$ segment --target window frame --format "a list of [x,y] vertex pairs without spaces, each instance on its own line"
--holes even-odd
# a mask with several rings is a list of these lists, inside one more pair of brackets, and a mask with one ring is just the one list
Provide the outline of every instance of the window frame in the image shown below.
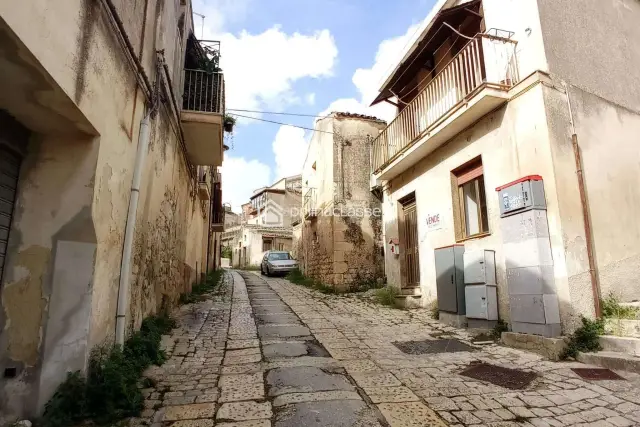
[[[489,222],[487,197],[484,171],[481,157],[479,156],[453,170],[451,174],[452,176],[452,190],[455,226],[455,233],[457,242],[483,237],[491,234],[491,230]],[[466,201],[464,195],[464,186],[469,183],[473,183],[473,189],[478,200],[477,209],[478,228],[480,232],[473,234],[467,234],[467,210]]]

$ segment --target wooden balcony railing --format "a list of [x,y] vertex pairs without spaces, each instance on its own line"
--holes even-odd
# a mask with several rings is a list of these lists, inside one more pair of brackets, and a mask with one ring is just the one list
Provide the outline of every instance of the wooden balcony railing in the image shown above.
[[518,81],[518,75],[515,51],[515,42],[509,39],[483,34],[479,34],[470,41],[428,84],[373,141],[372,150],[372,173],[379,171],[391,162],[404,150],[412,145],[428,131],[437,125],[450,112],[469,99],[485,86],[489,86],[500,89],[508,89]]

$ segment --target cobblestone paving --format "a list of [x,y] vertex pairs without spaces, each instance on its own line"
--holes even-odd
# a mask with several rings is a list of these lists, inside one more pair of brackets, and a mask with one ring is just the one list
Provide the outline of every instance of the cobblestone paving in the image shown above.
[[[355,297],[325,295],[290,283],[282,278],[262,278],[255,273],[231,272],[225,275],[226,290],[212,300],[180,309],[180,327],[162,342],[171,357],[165,365],[151,369],[147,374],[157,381],[154,388],[145,390],[146,409],[137,425],[192,427],[397,426],[604,426],[640,426],[640,375],[618,371],[627,381],[585,381],[569,368],[588,366],[577,363],[547,361],[535,354],[496,345],[478,347],[472,352],[412,355],[401,352],[392,342],[455,338],[470,344],[468,332],[433,321],[426,310],[396,310],[375,305]],[[537,373],[537,378],[523,390],[512,390],[459,375],[469,364],[483,362]]]

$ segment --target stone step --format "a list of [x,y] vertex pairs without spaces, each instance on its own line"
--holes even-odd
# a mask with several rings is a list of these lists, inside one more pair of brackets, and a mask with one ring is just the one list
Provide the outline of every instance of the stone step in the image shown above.
[[608,351],[601,351],[594,353],[579,353],[577,359],[580,362],[587,364],[595,365],[614,370],[628,371],[631,372],[640,373],[640,357],[623,353]]
[[408,296],[421,297],[421,291],[420,287],[409,287],[405,288],[401,288],[398,297],[404,297]]
[[604,351],[608,351],[624,353],[631,355],[640,356],[640,338],[627,337],[623,337],[607,335],[599,336],[600,343]]

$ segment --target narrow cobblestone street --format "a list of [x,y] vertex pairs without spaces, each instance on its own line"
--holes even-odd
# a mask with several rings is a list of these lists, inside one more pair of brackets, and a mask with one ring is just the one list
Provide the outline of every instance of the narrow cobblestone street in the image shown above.
[[[162,342],[170,357],[165,366],[152,368],[148,373],[156,387],[145,390],[146,409],[137,425],[188,427],[399,426],[600,426],[640,426],[640,375],[619,371],[624,380],[583,381],[571,368],[588,366],[573,362],[549,362],[534,354],[493,344],[464,351],[423,354],[406,354],[392,343],[438,339],[470,345],[470,337],[466,331],[449,327],[431,319],[427,310],[397,310],[379,306],[356,297],[325,295],[290,283],[282,278],[264,278],[253,272],[226,272],[221,292],[211,300],[182,308],[179,314],[180,327]],[[460,375],[461,371],[482,362],[507,368],[514,368],[535,374],[532,383],[521,389],[513,390]]]

